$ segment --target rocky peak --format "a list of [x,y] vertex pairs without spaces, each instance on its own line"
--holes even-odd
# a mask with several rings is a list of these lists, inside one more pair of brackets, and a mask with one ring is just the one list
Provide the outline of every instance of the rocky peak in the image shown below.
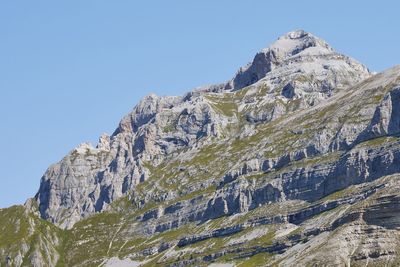
[[265,54],[272,53],[277,63],[281,62],[288,58],[305,51],[310,53],[314,53],[318,52],[320,54],[330,54],[334,52],[333,48],[328,45],[325,41],[309,33],[302,30],[297,30],[288,33],[280,37],[269,47],[262,50],[261,52]]
[[280,37],[274,44],[258,53],[252,63],[241,71],[233,82],[244,82],[233,90],[229,83],[200,88],[181,97],[160,97],[152,94],[144,98],[121,122],[113,136],[102,135],[96,147],[86,143],[80,145],[45,172],[35,199],[27,200],[26,209],[67,230],[62,231],[19,208],[0,209],[0,251],[0,266],[22,266],[30,263],[34,266],[148,266],[200,266],[223,262],[229,265],[249,266],[257,262],[266,265],[292,266],[399,265],[400,194],[400,66],[372,76],[368,69],[353,59],[335,52],[322,40],[299,29]]
[[[302,30],[297,30],[288,33],[278,38],[273,44],[257,53],[252,62],[241,68],[239,70],[230,83],[233,90],[238,90],[253,84],[257,82],[275,70],[282,70],[291,72],[295,71],[300,72],[312,70],[319,71],[324,68],[328,69],[330,65],[338,67],[338,61],[351,65],[349,70],[345,69],[342,71],[355,71],[364,78],[370,74],[367,68],[349,57],[342,55],[334,51],[332,47],[323,40],[309,33]],[[302,66],[298,65],[303,63],[307,63]]]
[[100,137],[96,148],[102,150],[106,151],[110,150],[110,136],[107,134],[105,133],[100,136]]
[[116,130],[113,135],[114,136],[122,132],[135,132],[142,125],[146,124],[154,118],[156,114],[164,109],[169,109],[173,107],[178,103],[182,101],[182,97],[178,96],[169,96],[161,97],[156,95],[152,93],[144,97],[139,103],[133,110],[133,111],[126,116],[122,119],[119,126]]
[[[274,120],[294,111],[299,111],[326,100],[336,88],[350,86],[370,76],[368,69],[351,58],[335,53],[325,42],[304,31],[293,31],[279,38],[274,44],[258,53],[251,64],[242,69],[230,83],[215,85],[193,91],[184,96],[158,96],[151,94],[143,98],[130,113],[123,118],[112,136],[102,135],[96,148],[86,144],[79,146],[58,163],[50,167],[42,178],[41,185],[36,198],[41,216],[65,228],[71,227],[79,220],[107,208],[113,201],[130,193],[137,193],[137,186],[147,180],[153,178],[159,167],[170,159],[171,155],[180,156],[182,151],[189,151],[182,156],[182,160],[194,157],[196,151],[231,138],[244,138],[257,133],[256,125]],[[164,185],[155,187],[145,194],[146,199],[137,199],[138,203],[154,200],[170,200],[180,193],[175,189],[167,190]],[[215,177],[207,176],[205,181],[185,186],[185,192],[191,192],[210,185]],[[193,166],[189,166],[188,172],[195,176],[200,172]],[[181,177],[183,182],[188,177]]]

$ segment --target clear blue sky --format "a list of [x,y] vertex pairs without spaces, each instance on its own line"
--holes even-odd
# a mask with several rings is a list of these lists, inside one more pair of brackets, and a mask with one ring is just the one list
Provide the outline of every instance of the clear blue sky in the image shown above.
[[255,53],[288,31],[301,28],[320,36],[339,51],[352,56],[368,66],[372,70],[379,71],[400,63],[399,45],[400,41],[399,6],[395,1],[236,1],[213,0],[193,1],[182,0],[110,1],[100,0],[36,1],[2,0],[0,4],[0,148],[0,208],[22,202],[36,193],[42,175],[50,164],[56,162],[79,143],[86,141],[96,142],[99,135],[104,132],[112,133],[122,116],[130,111],[141,97],[151,92],[161,95],[179,95],[197,86],[224,81],[232,77],[238,68],[251,60]]

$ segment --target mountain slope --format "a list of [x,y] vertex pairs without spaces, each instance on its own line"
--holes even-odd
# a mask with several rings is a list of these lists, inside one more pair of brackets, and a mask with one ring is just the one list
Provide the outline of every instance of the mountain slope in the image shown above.
[[0,266],[55,266],[57,262],[61,262],[60,257],[62,249],[64,236],[61,230],[55,226],[31,214],[21,206],[15,206],[5,209],[0,209],[0,219]]
[[[76,221],[93,213],[104,210],[112,201],[135,191],[136,186],[152,176],[152,168],[158,168],[172,154],[188,148],[188,153],[195,153],[194,149],[201,149],[209,145],[228,142],[234,138],[241,138],[255,134],[257,124],[272,121],[287,113],[314,105],[330,97],[333,91],[356,83],[370,76],[366,68],[352,59],[334,52],[323,40],[303,31],[295,31],[283,36],[269,48],[258,53],[251,64],[240,70],[233,80],[222,87],[233,89],[215,93],[209,93],[214,86],[198,91],[192,92],[183,97],[160,97],[150,95],[142,100],[131,113],[122,119],[118,128],[111,137],[101,136],[97,149],[85,144],[75,149],[60,162],[49,168],[42,179],[40,188],[36,198],[42,218],[48,219],[63,227],[71,227]],[[206,185],[190,184],[188,188],[161,193],[156,196],[148,195],[144,198],[157,198],[164,201],[206,187],[215,180],[213,176],[201,181]],[[251,86],[239,91],[247,76],[255,77]],[[267,68],[260,72],[261,65]],[[223,171],[229,172],[229,167]]]
[[[98,266],[207,266],[213,263],[225,263],[232,266],[257,266],[398,265],[399,226],[400,148],[400,66],[375,75],[357,61],[336,52],[324,41],[304,31],[295,31],[284,35],[268,48],[259,52],[251,63],[240,69],[231,81],[198,89],[180,97],[161,97],[150,95],[144,99],[124,118],[111,136],[103,135],[95,148],[88,144],[81,145],[46,171],[36,196],[15,212],[0,210],[13,221],[31,217],[30,232],[38,232],[44,241],[29,243],[23,233],[14,237],[0,236],[0,256],[15,267],[23,265],[21,259],[41,259],[30,264],[39,266]],[[26,243],[34,249],[17,250]],[[31,255],[51,255],[50,260]]]

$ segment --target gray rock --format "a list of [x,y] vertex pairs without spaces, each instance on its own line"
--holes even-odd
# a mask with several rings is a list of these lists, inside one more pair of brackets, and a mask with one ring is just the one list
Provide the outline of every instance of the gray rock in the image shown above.
[[[232,261],[241,260],[266,252],[271,256],[271,264],[287,266],[308,266],[316,262],[321,265],[340,265],[351,263],[373,263],[391,262],[397,252],[393,247],[396,242],[391,237],[399,226],[398,208],[400,186],[397,181],[400,163],[400,67],[395,67],[379,74],[372,75],[367,68],[353,59],[335,52],[326,42],[306,32],[300,30],[286,34],[269,47],[260,51],[251,63],[239,70],[232,80],[225,83],[198,88],[181,97],[147,96],[127,115],[123,118],[112,136],[102,135],[97,145],[83,144],[74,149],[59,162],[51,166],[43,176],[37,196],[25,204],[26,210],[72,232],[80,244],[97,245],[90,233],[100,233],[110,239],[107,252],[102,254],[103,263],[112,257],[122,256],[140,261],[144,257],[155,260],[154,264],[174,266],[189,264],[201,264],[234,255]],[[269,240],[258,243],[232,242],[213,250],[219,240],[238,236],[259,226],[279,229]],[[380,230],[387,242],[393,245],[372,245],[359,240],[374,240],[370,233]],[[116,216],[99,223],[85,219],[95,213]],[[41,265],[43,253],[32,253],[32,265]],[[278,227],[294,227],[299,231],[296,235]],[[93,258],[84,263],[100,265],[102,261]],[[333,249],[332,255],[325,255],[322,246]],[[15,256],[12,262],[21,262],[21,257]],[[196,247],[198,242],[204,242],[205,246]],[[353,240],[343,238],[349,235]]]

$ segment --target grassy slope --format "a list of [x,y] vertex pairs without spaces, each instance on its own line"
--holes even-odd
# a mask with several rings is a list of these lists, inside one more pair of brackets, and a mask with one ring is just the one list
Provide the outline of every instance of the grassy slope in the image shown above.
[[61,251],[64,237],[63,231],[59,229],[52,224],[26,212],[23,206],[14,206],[9,208],[0,210],[0,252],[1,256],[0,261],[0,265],[5,266],[8,260],[13,260],[16,258],[25,265],[31,265],[33,260],[36,258],[42,260],[49,266],[57,262]]

